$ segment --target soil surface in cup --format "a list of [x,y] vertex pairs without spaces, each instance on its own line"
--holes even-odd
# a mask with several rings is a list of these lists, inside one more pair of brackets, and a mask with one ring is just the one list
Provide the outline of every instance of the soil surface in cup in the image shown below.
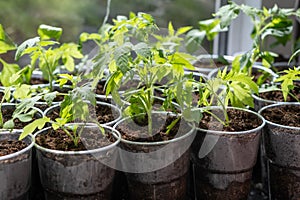
[[274,123],[283,125],[288,126],[296,127],[300,127],[300,106],[289,105],[286,105],[282,106],[272,107],[265,110],[261,113],[264,118],[265,116],[265,119]]
[[3,156],[17,152],[27,147],[27,144],[26,146],[25,142],[17,140],[4,140],[0,141],[0,156]]
[[[125,83],[121,83],[121,85],[119,89],[119,91],[123,91],[131,89],[136,89],[138,87],[139,83],[139,81],[134,79],[132,80],[130,80]],[[96,88],[95,93],[101,95],[106,95],[105,85],[105,81],[101,81],[97,84]]]
[[[263,92],[259,94],[259,97],[266,100],[270,100],[279,102],[283,102],[285,101],[283,95],[282,91],[278,90],[273,91]],[[300,100],[300,83],[296,83],[294,88],[290,91],[290,94],[288,94],[286,102],[296,102]]]
[[[127,123],[122,123],[117,126],[117,130],[121,133],[123,139],[131,141],[142,142],[148,142],[167,141],[172,139],[176,137],[179,137],[189,132],[190,128],[186,122],[181,123],[181,118],[175,123],[175,120],[177,120],[177,117],[168,115],[167,118],[162,115],[155,115],[151,117],[153,121],[152,120],[153,127],[152,134],[148,134],[148,120],[147,116],[141,117],[136,117],[132,119],[134,120]],[[168,127],[173,123],[175,124],[168,132]],[[180,132],[179,130],[180,127]]]
[[[36,139],[36,143],[41,146],[49,149],[65,151],[78,151],[89,150],[107,146],[111,144],[115,141],[115,138],[109,132],[103,133],[106,135],[100,135],[101,133],[99,129],[96,130],[98,131],[88,130],[83,130],[77,145],[76,146],[73,140],[72,140],[70,136],[68,136],[64,130],[60,129],[54,130],[50,128],[50,129],[47,130],[47,133],[37,135]],[[79,133],[74,133],[73,131],[68,129],[69,133],[73,135]]]
[[[3,107],[5,108],[2,108],[3,121],[4,123],[7,122],[7,121],[12,119],[13,113],[15,109],[13,108]],[[14,129],[23,129],[26,125],[30,123],[34,120],[37,119],[37,114],[35,114],[32,119],[31,121],[27,122],[23,122],[18,119],[14,119]]]
[[[111,107],[106,105],[97,104],[95,107],[91,106],[90,109],[90,118],[93,119],[97,119],[97,121],[101,124],[107,123],[112,121],[116,119],[116,113],[114,114]],[[55,109],[46,115],[51,119],[54,120],[60,117],[59,115],[60,111],[60,107],[56,107]],[[95,113],[93,112],[94,110],[95,112]]]
[[50,82],[42,78],[31,77],[30,81],[30,85],[46,84],[47,84]]
[[[4,93],[2,92],[0,92],[0,100],[1,102],[4,96]],[[4,101],[2,102],[7,102],[4,98]]]
[[[229,125],[225,126],[221,123],[215,118],[209,114],[205,112],[204,114],[203,112],[203,117],[199,124],[199,128],[205,129],[208,130],[214,130],[232,132],[244,131],[251,130],[258,127],[262,124],[262,120],[258,118],[255,114],[247,112],[242,110],[232,109],[227,109],[229,120]],[[220,110],[217,110],[212,112],[220,118],[220,119],[224,121],[224,119],[223,112]]]
[[47,104],[34,104],[34,107],[38,108],[42,111],[45,111],[48,107],[49,109],[49,105]]

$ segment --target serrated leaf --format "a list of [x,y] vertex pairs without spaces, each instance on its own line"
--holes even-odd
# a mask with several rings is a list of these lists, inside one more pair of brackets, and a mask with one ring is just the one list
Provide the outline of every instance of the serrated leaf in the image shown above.
[[234,19],[238,17],[240,9],[239,6],[233,3],[228,5],[222,6],[216,14],[220,19],[220,25],[221,29],[225,29],[224,28],[229,26]]
[[175,35],[175,31],[173,26],[171,21],[170,23],[169,21],[168,27],[168,31],[170,36],[174,36]]
[[44,127],[46,123],[50,122],[50,118],[46,117],[42,117],[44,118],[40,118],[35,120],[31,123],[25,126],[22,133],[21,134],[19,138],[19,140],[22,140],[23,139],[30,134],[31,134],[38,128],[39,130],[43,128]]
[[179,36],[186,33],[194,27],[191,26],[188,26],[184,27],[180,27],[176,32],[176,36]]
[[11,41],[9,37],[7,37],[2,25],[0,23],[0,54],[5,53],[8,51],[16,49],[16,45]]
[[15,64],[11,64],[7,63],[1,59],[0,60],[1,64],[2,62],[3,68],[0,75],[0,80],[3,86],[7,87],[10,86],[15,85],[21,82],[20,76],[17,77],[17,79],[10,79],[14,76],[16,76],[16,75],[20,69],[19,65]]
[[201,31],[196,29],[189,31],[186,36],[185,41],[185,45],[186,49],[190,52],[193,52],[199,49],[202,43],[202,42],[206,35],[206,33],[205,31]]
[[137,44],[133,47],[133,49],[138,55],[142,55],[141,56],[146,58],[151,56],[150,46],[145,43],[141,42]]
[[31,86],[29,85],[23,84],[20,86],[16,87],[15,91],[14,91],[13,95],[15,99],[24,99],[30,97]]
[[56,92],[53,92],[45,94],[44,99],[47,103],[49,105],[51,105],[53,101],[56,97],[58,94],[58,92],[54,91]]
[[34,37],[36,38],[32,38],[25,41],[18,47],[15,55],[15,60],[19,60],[19,59],[23,54],[23,53],[27,48],[35,46],[37,42],[38,43],[40,41],[40,37]]

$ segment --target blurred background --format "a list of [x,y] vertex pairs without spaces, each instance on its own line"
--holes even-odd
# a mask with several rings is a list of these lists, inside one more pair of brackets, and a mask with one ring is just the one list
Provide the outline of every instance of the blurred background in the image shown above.
[[[0,22],[8,34],[17,45],[26,39],[37,36],[36,30],[40,24],[62,27],[64,31],[60,42],[77,42],[80,33],[85,32],[97,32],[102,23],[106,12],[107,0],[13,0],[0,0]],[[109,22],[118,15],[128,15],[130,11],[135,13],[140,11],[149,13],[155,18],[156,22],[160,28],[166,27],[171,20],[175,28],[188,25],[194,26],[194,28],[198,28],[197,22],[200,20],[211,18],[216,8],[222,4],[226,4],[227,0],[111,0]],[[250,19],[246,19],[246,17],[241,16],[233,24],[228,34],[214,42],[213,52],[216,53],[232,55],[236,52],[248,50],[252,46],[250,35],[252,28],[250,23]],[[266,1],[258,0],[233,0],[239,4],[243,3],[259,7],[263,6],[268,7],[272,7],[275,3],[281,7],[290,8],[294,7],[299,0],[292,1],[280,0],[270,0]],[[285,48],[281,46],[275,51],[284,54],[290,54],[292,44],[288,43]],[[204,42],[202,46],[205,50],[210,52],[211,48],[209,42]],[[294,32],[298,37],[298,32]]]
[[[0,22],[13,40],[18,44],[28,38],[36,36],[37,27],[42,23],[54,26],[62,27],[64,31],[62,37],[62,41],[77,41],[79,34],[84,31],[89,32],[96,32],[102,23],[106,10],[106,0],[47,0],[0,0]],[[161,27],[167,27],[168,22],[172,21],[174,27],[189,25],[197,26],[197,20],[210,18],[215,8],[215,0],[125,0],[111,0],[110,19],[114,18],[118,15],[128,15],[130,11],[135,12],[143,11],[153,15],[157,24]]]

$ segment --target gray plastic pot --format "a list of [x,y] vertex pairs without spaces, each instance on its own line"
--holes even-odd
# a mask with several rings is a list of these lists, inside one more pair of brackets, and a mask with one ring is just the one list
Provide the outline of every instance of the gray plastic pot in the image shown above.
[[[173,139],[164,141],[152,142],[142,142],[132,141],[121,138],[120,149],[119,153],[120,157],[120,163],[119,170],[125,172],[125,174],[127,179],[129,195],[131,200],[148,199],[160,199],[169,200],[186,198],[187,192],[187,180],[189,169],[190,146],[195,136],[194,126],[188,126],[188,129],[183,129],[184,125],[179,127],[178,135]],[[132,123],[139,128],[140,126],[134,123],[131,118],[125,118],[115,124],[114,128],[118,129],[119,126],[123,124]],[[156,115],[167,116],[167,112],[153,112],[153,119]],[[153,124],[159,126],[166,121],[162,120],[157,124]]]
[[[115,173],[115,166],[117,157],[117,153],[116,149],[121,137],[117,131],[110,127],[103,125],[104,129],[112,134],[115,139],[115,141],[107,146],[97,148],[89,149],[89,146],[85,147],[89,150],[79,151],[64,151],[48,149],[37,144],[35,144],[39,171],[44,192],[46,199],[61,199],[70,200],[93,199],[100,199],[107,200],[111,198],[111,193],[114,175]],[[99,132],[99,138],[104,137],[97,126],[90,124],[83,128],[94,129]],[[35,137],[41,134],[45,134],[50,127],[48,127],[36,133]],[[84,139],[84,131],[80,139]]]
[[[224,197],[231,199],[247,199],[250,189],[253,168],[256,162],[257,154],[259,146],[261,131],[265,123],[264,119],[258,114],[249,110],[232,107],[228,107],[228,109],[238,109],[248,113],[262,122],[257,128],[251,130],[235,132],[229,132],[196,128],[197,132],[196,137],[192,145],[192,156],[193,170],[195,195],[197,199],[224,199]],[[210,111],[217,115],[220,110],[220,107],[211,107]]]
[[[34,144],[34,139],[32,135],[30,135],[23,139],[23,140],[28,146],[20,151],[7,155],[0,157],[0,178],[1,182],[0,187],[0,199],[7,200],[15,200],[28,199],[29,195],[29,191],[31,182],[31,176],[32,154],[32,148]],[[18,140],[21,131],[15,131],[11,132],[0,132],[0,140]]]
[[[266,153],[266,157],[268,166],[269,184],[269,195],[270,199],[300,199],[300,127],[287,126],[275,123],[269,120],[266,120],[266,126],[264,130],[264,145]],[[291,106],[291,109],[300,109],[300,103],[282,103],[280,104],[274,104],[263,107],[259,112],[263,117],[265,113],[269,113],[271,109],[283,107],[287,106]],[[281,118],[284,117],[283,112],[281,116],[279,113],[277,117]]]

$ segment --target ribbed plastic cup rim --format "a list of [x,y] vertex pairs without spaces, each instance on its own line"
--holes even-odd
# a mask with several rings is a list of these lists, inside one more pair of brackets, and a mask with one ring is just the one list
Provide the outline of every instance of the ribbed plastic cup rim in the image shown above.
[[[129,144],[139,145],[150,146],[159,145],[163,145],[179,141],[188,137],[192,134],[194,133],[195,129],[195,124],[193,123],[189,123],[191,130],[185,134],[179,137],[171,139],[171,140],[164,141],[152,142],[138,142],[134,141],[126,140],[121,137],[121,142]],[[118,125],[126,121],[131,119],[131,117],[126,117],[117,122],[117,123],[112,127],[116,129]],[[172,112],[156,111],[151,112],[154,114],[162,114],[166,115],[168,114],[172,114],[177,115]],[[181,115],[179,114],[178,114],[179,117]]]
[[[239,131],[233,132],[225,131],[209,130],[196,127],[196,130],[203,131],[201,132],[206,132],[211,134],[220,135],[225,135],[223,134],[229,135],[233,135],[248,134],[254,132],[256,132],[262,129],[265,125],[265,120],[261,115],[256,112],[252,111],[248,109],[235,107],[228,107],[225,109],[230,109],[241,110],[246,112],[251,113],[255,115],[262,121],[261,125],[253,129],[245,131]],[[212,106],[210,107],[198,108],[198,110],[203,110],[208,108],[211,109],[223,109],[219,106]]]
[[[262,108],[257,112],[261,115],[262,112],[268,109],[273,107],[282,106],[291,105],[300,106],[300,103],[298,102],[279,102],[281,103],[277,103],[266,106]],[[284,125],[278,124],[270,121],[266,119],[265,118],[266,123],[272,125],[287,129],[291,129],[298,130],[300,131],[300,127],[296,127]]]
[[[33,147],[35,143],[35,139],[33,135],[31,134],[26,137],[26,138],[29,137],[31,141],[31,142],[28,146],[21,150],[17,152],[3,156],[0,157],[0,161],[7,160],[22,154],[28,151]],[[7,134],[18,134],[18,135],[22,133],[22,131],[20,130],[13,130],[12,132],[8,131],[0,132],[0,135]]]
[[[49,149],[41,146],[36,143],[34,144],[35,148],[36,148],[42,151],[54,154],[63,155],[82,155],[100,153],[106,151],[116,146],[117,146],[120,141],[121,137],[121,135],[118,131],[111,127],[106,125],[101,125],[102,128],[109,129],[112,133],[113,135],[117,140],[113,143],[109,145],[102,147],[97,148],[95,149],[80,151],[66,151]],[[53,127],[48,127],[39,131],[34,134],[34,138],[36,138],[37,135],[40,134],[45,131],[52,128]],[[95,124],[91,123],[89,123],[84,124],[88,127],[99,127]],[[82,124],[84,123],[69,123],[71,124],[67,124],[67,125]]]

